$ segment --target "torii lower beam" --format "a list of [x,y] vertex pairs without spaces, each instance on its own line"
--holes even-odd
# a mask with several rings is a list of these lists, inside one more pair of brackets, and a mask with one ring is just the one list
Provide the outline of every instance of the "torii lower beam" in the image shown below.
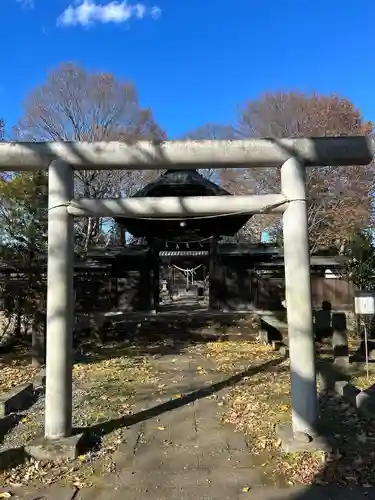
[[288,200],[281,194],[267,194],[269,195],[237,196],[201,196],[179,197],[156,197],[116,199],[96,199],[74,198],[68,206],[68,213],[73,216],[108,217],[149,218],[171,218],[204,217],[238,214],[250,215],[260,213],[281,213],[285,211]]

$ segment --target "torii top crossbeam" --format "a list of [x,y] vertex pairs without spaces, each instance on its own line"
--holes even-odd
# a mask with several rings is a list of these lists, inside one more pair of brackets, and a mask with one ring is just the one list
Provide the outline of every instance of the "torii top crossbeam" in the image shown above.
[[158,144],[146,141],[129,144],[122,142],[0,142],[0,171],[29,171],[47,169],[53,160],[61,160],[69,164],[76,170],[93,169],[97,170],[120,169],[137,170],[166,168],[173,165],[173,169],[220,168],[225,168],[229,166],[266,167],[279,166],[293,156],[306,166],[334,166],[365,165],[372,161],[374,150],[373,138],[367,136],[356,136],[352,137],[337,137],[282,139],[258,139],[227,141],[165,141]]

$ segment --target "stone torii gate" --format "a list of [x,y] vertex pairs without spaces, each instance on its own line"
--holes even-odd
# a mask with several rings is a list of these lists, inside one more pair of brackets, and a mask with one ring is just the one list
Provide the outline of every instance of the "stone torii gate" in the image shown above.
[[[291,373],[292,429],[283,436],[291,445],[300,435],[314,437],[318,413],[314,340],[313,335],[307,216],[307,197],[305,183],[305,168],[311,166],[336,166],[367,165],[373,159],[373,143],[369,137],[328,137],[307,139],[258,139],[238,141],[168,141],[158,144],[143,141],[132,145],[117,142],[97,143],[76,142],[32,143],[0,143],[0,171],[27,171],[48,170],[49,176],[47,328],[45,436],[37,445],[38,449],[44,448],[46,456],[55,454],[50,449],[59,449],[61,454],[74,455],[75,438],[72,434],[72,345],[74,308],[73,287],[74,233],[73,216],[94,216],[144,218],[180,218],[212,215],[249,214],[268,212],[283,213],[283,226],[286,294]],[[228,196],[97,199],[74,198],[74,170],[147,169],[171,168],[176,169],[242,167],[281,167],[281,194]]]

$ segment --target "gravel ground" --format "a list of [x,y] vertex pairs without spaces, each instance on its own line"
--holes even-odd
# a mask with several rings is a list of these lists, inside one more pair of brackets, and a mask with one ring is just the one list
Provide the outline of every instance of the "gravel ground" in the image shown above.
[[[133,347],[127,344],[121,356],[93,362],[75,365],[73,373],[73,426],[77,428],[94,426],[115,418],[130,415],[134,408],[138,407],[147,394],[154,393],[157,388],[158,377],[152,373],[150,362],[151,356],[138,355],[137,352],[129,352]],[[74,465],[70,462],[53,464],[37,462],[25,456],[20,448],[43,434],[45,399],[42,391],[32,407],[18,415],[19,421],[17,425],[6,433],[0,445],[0,485],[10,485],[49,484],[61,481],[64,475],[64,482],[81,486],[87,484],[86,477],[93,475],[93,463],[99,458],[103,463],[101,467],[110,468],[105,459],[118,445],[122,439],[123,430],[116,430],[106,435],[100,441],[100,445],[83,457]]]

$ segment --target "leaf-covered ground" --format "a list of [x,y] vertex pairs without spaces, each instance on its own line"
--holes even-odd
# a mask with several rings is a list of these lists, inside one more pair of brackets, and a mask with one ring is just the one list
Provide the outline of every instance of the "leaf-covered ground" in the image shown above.
[[[78,428],[99,427],[103,423],[131,415],[134,405],[138,405],[142,395],[157,389],[157,374],[152,373],[148,357],[138,353],[138,346],[127,343],[123,345],[117,344],[104,359],[95,359],[75,364],[73,372],[73,425]],[[6,433],[0,445],[0,484],[15,486],[27,484],[50,484],[62,481],[79,486],[89,484],[91,475],[111,472],[110,454],[116,449],[121,440],[121,429],[115,429],[98,437],[99,446],[95,447],[88,453],[79,457],[78,461],[73,462],[47,463],[27,459],[20,451],[20,447],[43,433],[44,413],[44,398],[42,397],[28,410],[22,413],[19,423],[10,432]],[[2,392],[19,383],[30,381],[35,374],[35,370],[31,369],[21,361],[7,359],[2,368],[2,374],[6,373],[9,378],[1,377],[1,386]]]
[[[322,396],[320,402],[325,432],[335,443],[335,452],[328,456],[322,453],[306,454],[283,454],[274,431],[274,424],[291,421],[289,360],[283,360],[277,352],[254,341],[237,341],[203,342],[205,355],[215,361],[218,371],[230,375],[248,368],[255,368],[243,381],[232,388],[227,403],[226,420],[248,435],[251,454],[257,457],[256,463],[272,483],[283,485],[305,483],[375,484],[375,424],[358,417],[350,406],[338,398]],[[202,330],[230,335],[243,331],[252,333],[259,327],[254,318],[250,318],[220,326],[216,320],[202,326],[182,319],[163,324],[147,322],[143,326],[147,338],[157,331],[156,339],[141,343],[136,340],[104,345],[89,352],[74,366],[74,426],[79,427],[101,428],[105,422],[127,416],[141,409],[149,396],[164,392],[164,386],[159,379],[159,375],[152,367],[152,358],[175,350],[174,342],[166,338],[170,333],[175,338],[183,338],[183,349],[193,349],[189,332]],[[99,444],[73,462],[47,463],[25,459],[19,448],[43,432],[44,401],[41,397],[33,407],[22,414],[20,422],[4,436],[0,435],[0,484],[11,487],[27,484],[48,484],[66,482],[80,487],[92,484],[96,477],[112,473],[114,466],[112,455],[123,439],[123,428],[114,428],[97,436]],[[24,353],[14,353],[0,360],[0,394],[14,386],[31,380],[37,371],[29,366],[29,357]],[[362,365],[362,370],[352,373],[352,384],[365,388],[375,383],[374,365],[370,365],[370,376],[368,380]],[[330,363],[327,351],[321,358]]]
[[[197,341],[196,335],[238,335],[244,333],[253,334],[258,326],[253,317],[225,318],[224,322],[217,318],[178,317],[171,319],[156,318],[131,321],[125,325],[127,340],[110,342],[100,345],[95,341],[85,343],[83,358],[75,363],[73,371],[73,425],[77,428],[89,428],[96,445],[88,452],[80,456],[78,460],[54,463],[36,461],[26,457],[20,448],[43,434],[44,414],[44,399],[43,395],[29,410],[23,412],[15,426],[3,432],[0,427],[0,484],[15,487],[23,485],[67,483],[80,487],[89,486],[99,477],[112,472],[114,468],[113,454],[122,442],[127,425],[110,428],[106,423],[126,417],[143,409],[149,400],[164,394],[166,387],[159,380],[160,373],[153,369],[152,360],[165,354],[176,352],[176,363],[179,355],[174,340],[178,341],[179,349],[186,351],[194,347]],[[19,384],[32,381],[38,370],[30,367],[30,353],[25,349],[0,357],[0,394]],[[202,368],[202,377],[206,374]]]
[[20,352],[14,352],[7,355],[3,355],[0,359],[0,394],[10,391],[12,388],[24,383],[29,382],[36,374],[38,370],[30,365],[30,357],[25,350],[20,350]]
[[[273,478],[276,484],[316,483],[320,484],[335,483],[347,485],[357,484],[364,485],[375,485],[375,423],[359,417],[351,406],[337,397],[322,395],[319,402],[322,416],[323,432],[333,442],[334,450],[332,454],[321,453],[284,454],[274,431],[275,424],[289,422],[291,418],[290,395],[290,372],[289,361],[285,360],[277,366],[257,373],[245,379],[244,384],[234,387],[230,394],[225,419],[247,434],[252,453],[259,455],[259,465],[264,468],[265,474]],[[279,356],[268,347],[255,342],[223,342],[209,344],[210,355],[217,361],[218,368],[228,373],[234,373],[238,364],[261,365]],[[375,382],[375,370],[371,367],[369,380],[364,374],[362,365],[361,370],[352,374],[352,383],[366,388]],[[326,358],[325,362],[332,362]]]

